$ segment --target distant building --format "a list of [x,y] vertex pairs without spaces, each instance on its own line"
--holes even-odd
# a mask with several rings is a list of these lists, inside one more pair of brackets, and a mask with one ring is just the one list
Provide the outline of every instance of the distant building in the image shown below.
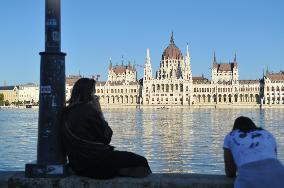
[[4,96],[4,101],[8,101],[9,103],[10,104],[14,102],[17,102],[18,100],[19,87],[17,86],[1,86],[0,89],[0,94],[1,92]]
[[129,61],[128,66],[122,65],[124,64],[112,66],[112,63],[110,59],[110,62],[108,72],[108,78],[106,82],[97,82],[96,87],[96,94],[100,97],[100,101],[102,105],[116,105],[114,104],[121,105],[135,105],[140,104],[140,99],[138,98],[142,95],[139,93],[141,93],[140,89],[141,89],[139,82],[137,80],[137,74],[136,70],[135,65],[131,65]]
[[35,84],[29,83],[31,84],[27,84],[19,85],[18,88],[18,101],[20,101],[24,103],[38,103],[39,101],[39,86]]
[[187,45],[184,57],[180,50],[176,45],[172,33],[169,45],[164,49],[160,62],[160,66],[154,77],[151,63],[150,50],[147,48],[144,70],[143,79],[137,81],[137,72],[135,66],[128,63],[128,65],[117,65],[113,66],[111,60],[108,69],[108,78],[106,82],[97,81],[96,88],[96,93],[100,98],[101,105],[111,106],[115,105],[120,106],[136,106],[140,105],[147,106],[195,106],[199,107],[204,106],[218,107],[227,106],[258,106],[262,105],[267,106],[284,105],[284,72],[276,73],[267,73],[262,79],[254,80],[240,80],[239,77],[238,63],[236,53],[232,62],[217,62],[215,52],[214,53],[211,72],[212,77],[211,81],[203,76],[192,76],[191,61],[189,50]]
[[155,79],[152,74],[152,68],[150,58],[150,54],[149,49],[147,49],[146,60],[144,71],[143,84],[142,95],[143,105],[188,105],[193,104],[193,82],[192,77],[190,57],[189,52],[187,46],[185,59],[181,52],[174,42],[173,34],[172,34],[169,46],[165,49],[162,55],[160,63],[160,67],[156,73]]
[[131,66],[130,61],[127,66],[123,65],[124,64],[120,65],[112,66],[112,63],[110,59],[110,62],[108,70],[108,77],[107,81],[110,82],[135,82],[137,79],[136,70],[135,65]]
[[273,73],[267,72],[265,76],[264,77],[264,83],[263,102],[265,104],[270,104],[268,105],[275,104],[284,104],[284,71],[280,71],[279,73]]

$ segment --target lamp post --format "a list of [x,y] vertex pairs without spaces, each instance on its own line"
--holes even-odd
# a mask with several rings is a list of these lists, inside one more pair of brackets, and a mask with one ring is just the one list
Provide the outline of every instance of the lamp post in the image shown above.
[[45,51],[40,53],[41,58],[40,67],[40,80],[39,103],[38,135],[37,152],[37,161],[33,164],[26,164],[25,173],[27,177],[41,177],[60,176],[65,175],[65,170],[66,156],[62,148],[60,137],[60,117],[62,110],[65,105],[65,55],[67,54],[61,52],[61,31],[60,8],[60,0],[45,0]]

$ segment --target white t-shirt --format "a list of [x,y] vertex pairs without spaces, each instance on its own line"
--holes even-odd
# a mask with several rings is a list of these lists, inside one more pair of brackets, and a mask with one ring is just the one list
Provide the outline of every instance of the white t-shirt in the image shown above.
[[238,167],[244,164],[256,161],[272,158],[277,158],[275,151],[276,147],[277,147],[275,139],[272,134],[265,130],[256,130],[251,132],[245,133],[238,130],[234,130],[227,135],[226,136],[224,140],[224,144],[223,148],[229,149],[232,153],[235,162],[237,166]]

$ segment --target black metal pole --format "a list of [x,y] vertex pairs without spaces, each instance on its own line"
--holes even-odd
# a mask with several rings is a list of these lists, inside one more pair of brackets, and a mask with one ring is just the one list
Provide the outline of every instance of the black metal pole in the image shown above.
[[67,54],[61,52],[61,31],[60,8],[60,0],[45,0],[45,52],[40,52],[41,59],[40,70],[40,83],[39,106],[38,133],[37,158],[36,164],[26,164],[26,176],[31,177],[45,177],[65,175],[65,170],[66,156],[62,148],[60,137],[60,117],[62,110],[65,105],[65,55]]

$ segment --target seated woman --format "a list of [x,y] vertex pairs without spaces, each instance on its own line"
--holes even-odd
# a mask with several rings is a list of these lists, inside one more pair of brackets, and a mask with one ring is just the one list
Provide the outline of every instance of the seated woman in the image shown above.
[[70,165],[73,170],[76,174],[84,176],[98,178],[100,179],[111,178],[115,176],[144,177],[152,173],[147,161],[144,157],[130,152],[114,150],[114,147],[110,145],[111,139],[113,133],[107,122],[105,120],[98,99],[94,94],[95,90],[95,80],[86,78],[80,78],[74,85],[69,102],[69,105],[63,110],[62,121],[63,119],[62,127],[62,131],[63,144],[67,154]]
[[253,121],[247,117],[240,116],[236,119],[232,130],[224,139],[224,155],[225,171],[227,176],[231,177],[235,177],[237,172],[237,177],[234,184],[234,188],[266,188],[271,187],[276,188],[280,188],[284,187],[284,167],[281,163],[277,158],[277,148],[275,139],[272,134],[265,130],[261,128],[256,127]]

